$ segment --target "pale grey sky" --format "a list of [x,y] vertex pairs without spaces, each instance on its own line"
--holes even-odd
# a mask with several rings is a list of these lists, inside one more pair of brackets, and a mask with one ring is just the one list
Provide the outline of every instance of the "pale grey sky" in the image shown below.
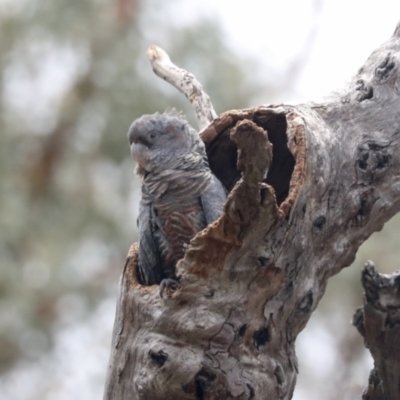
[[[230,35],[230,46],[239,53],[250,54],[280,69],[284,72],[297,55],[306,48],[309,53],[308,61],[298,81],[293,94],[289,99],[279,99],[283,101],[302,101],[311,99],[315,100],[342,86],[358,69],[373,50],[390,37],[400,19],[400,1],[375,0],[214,0],[204,0],[200,1],[184,1],[180,7],[180,18],[188,23],[200,13],[218,17],[222,25]],[[317,27],[317,33],[311,47],[307,47],[310,31]]]

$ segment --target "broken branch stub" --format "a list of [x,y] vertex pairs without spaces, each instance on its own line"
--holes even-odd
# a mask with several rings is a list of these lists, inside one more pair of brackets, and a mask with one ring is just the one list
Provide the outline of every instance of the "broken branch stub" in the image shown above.
[[212,105],[209,97],[204,91],[202,86],[192,74],[178,67],[172,63],[167,53],[159,47],[153,45],[148,48],[147,54],[153,70],[156,75],[165,80],[177,89],[187,97],[194,108],[200,130],[201,130],[208,126],[217,115]]
[[400,399],[400,272],[389,275],[379,274],[372,262],[368,262],[362,272],[362,283],[365,290],[364,306],[358,309],[354,317],[353,323],[364,338],[365,345],[370,351],[374,360],[374,367],[370,374],[368,385],[363,395],[364,400]]
[[113,338],[113,345],[105,399],[120,400],[129,398],[148,399],[291,399],[298,370],[294,344],[298,333],[303,329],[324,293],[328,278],[352,263],[359,245],[400,209],[400,125],[398,118],[400,108],[399,81],[400,37],[396,33],[390,40],[375,51],[348,86],[324,103],[293,106],[266,106],[226,112],[214,119],[200,134],[205,144],[211,169],[229,191],[222,217],[193,238],[177,269],[181,285],[160,299],[158,286],[142,287],[136,280],[137,248],[132,246],[123,275]]

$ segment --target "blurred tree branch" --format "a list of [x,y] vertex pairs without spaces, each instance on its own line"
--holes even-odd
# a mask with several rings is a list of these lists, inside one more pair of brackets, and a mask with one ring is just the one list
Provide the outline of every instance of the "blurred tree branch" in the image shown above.
[[29,183],[31,194],[35,197],[40,197],[47,196],[50,185],[51,187],[53,175],[58,163],[62,158],[67,148],[67,144],[71,137],[72,132],[84,103],[93,95],[95,88],[90,70],[81,78],[75,84],[64,96],[60,110],[60,116],[55,127],[43,141],[40,156],[33,165],[30,165],[25,174]]

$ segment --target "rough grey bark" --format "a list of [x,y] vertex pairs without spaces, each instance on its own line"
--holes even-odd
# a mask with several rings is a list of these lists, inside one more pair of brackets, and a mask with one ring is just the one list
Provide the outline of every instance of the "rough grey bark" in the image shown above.
[[368,385],[362,397],[365,400],[383,400],[400,399],[400,271],[389,276],[378,274],[373,263],[369,261],[362,272],[362,283],[365,290],[364,306],[358,309],[354,317],[353,323],[364,338],[366,346],[370,351],[374,359],[374,368],[371,372]]
[[206,144],[211,168],[230,191],[222,217],[197,235],[192,241],[177,269],[181,279],[181,286],[161,299],[158,286],[144,287],[136,282],[137,246],[131,247],[121,281],[110,363],[104,398],[110,400],[135,399],[291,399],[298,373],[294,342],[299,332],[303,329],[324,293],[328,278],[353,262],[358,246],[400,210],[400,122],[398,116],[400,109],[399,84],[400,28],[392,38],[374,52],[347,87],[320,104],[265,106],[225,113],[215,119],[200,135]]

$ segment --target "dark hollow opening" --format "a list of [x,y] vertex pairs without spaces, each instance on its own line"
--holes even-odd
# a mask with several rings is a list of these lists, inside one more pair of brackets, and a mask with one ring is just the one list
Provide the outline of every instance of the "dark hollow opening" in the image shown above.
[[150,350],[149,352],[150,358],[151,356],[152,361],[160,367],[161,367],[164,365],[168,358],[168,354],[161,350],[157,352]]
[[245,335],[247,328],[247,324],[245,324],[241,326],[238,331],[238,335],[239,337],[243,337]]
[[[253,114],[253,122],[267,131],[269,140],[273,145],[273,158],[265,182],[274,188],[278,206],[285,200],[289,193],[289,187],[291,178],[295,164],[295,159],[287,145],[287,123],[285,113],[277,113],[273,110],[261,110]],[[240,172],[237,168],[237,149],[236,145],[230,138],[230,129],[226,129],[207,145],[207,154],[211,170],[224,186],[230,192],[241,176]]]
[[269,327],[263,327],[258,330],[254,332],[253,337],[255,346],[258,348],[261,346],[265,345],[267,343],[271,340],[271,336]]
[[215,380],[216,379],[216,375],[212,372],[203,367],[196,375],[194,381],[195,381],[196,395],[196,400],[204,400],[205,398],[205,393],[207,388],[210,387]]

